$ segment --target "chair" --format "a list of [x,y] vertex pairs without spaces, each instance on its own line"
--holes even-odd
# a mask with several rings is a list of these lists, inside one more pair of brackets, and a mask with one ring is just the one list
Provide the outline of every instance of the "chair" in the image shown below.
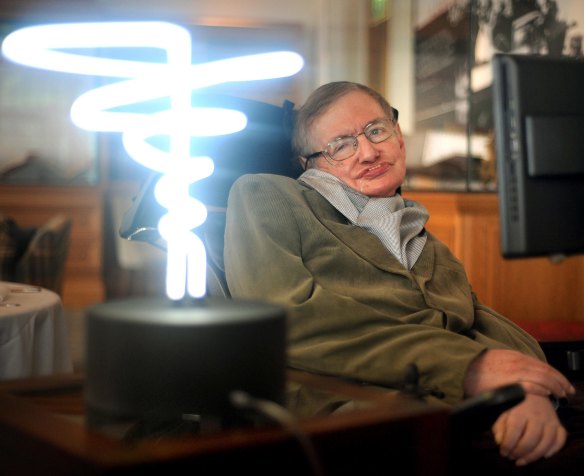
[[26,250],[36,230],[34,227],[21,227],[13,218],[6,216],[0,216],[0,280],[7,281],[15,281],[15,265],[19,261]]
[[225,211],[220,210],[209,213],[206,221],[201,230],[201,238],[205,245],[207,252],[207,293],[211,296],[230,297],[230,293],[227,284],[223,258],[224,240],[225,220],[226,216]]
[[14,279],[19,282],[40,286],[60,294],[62,293],[65,265],[69,247],[72,220],[64,214],[58,214],[49,219],[45,224],[36,230],[24,253],[15,266]]
[[[153,174],[144,183],[132,206],[124,215],[119,231],[119,236],[127,240],[149,243],[159,249],[166,250],[166,243],[159,234],[157,227],[158,220],[165,213],[163,208],[154,200],[154,190],[159,174]],[[225,208],[217,208],[210,211],[204,224],[193,230],[204,243],[207,255],[207,287],[206,294],[210,296],[230,297],[224,271],[223,254],[225,219]]]

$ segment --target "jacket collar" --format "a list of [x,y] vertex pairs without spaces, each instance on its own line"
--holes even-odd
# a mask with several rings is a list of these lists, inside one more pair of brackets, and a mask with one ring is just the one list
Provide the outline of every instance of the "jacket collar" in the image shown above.
[[[319,193],[314,189],[305,186],[303,193],[307,203],[318,220],[343,243],[368,262],[385,271],[410,277],[411,273],[390,253],[376,236],[357,226],[350,224],[346,218]],[[420,257],[414,266],[413,271],[426,275],[433,269],[434,259],[434,244],[432,240],[428,240]]]

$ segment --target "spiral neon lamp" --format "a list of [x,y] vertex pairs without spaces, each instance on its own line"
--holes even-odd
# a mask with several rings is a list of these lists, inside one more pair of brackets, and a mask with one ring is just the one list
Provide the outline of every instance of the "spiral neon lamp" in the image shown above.
[[[229,397],[234,390],[242,390],[265,399],[282,402],[285,379],[285,312],[279,307],[263,303],[216,299],[206,296],[206,255],[204,243],[191,231],[206,220],[206,207],[189,193],[189,185],[213,174],[214,164],[211,157],[190,156],[191,138],[235,133],[245,128],[247,119],[243,112],[224,108],[192,107],[192,91],[227,82],[262,80],[293,75],[303,67],[303,59],[295,52],[272,52],[192,65],[191,36],[185,28],[167,22],[107,22],[95,23],[40,25],[17,30],[6,37],[1,50],[8,60],[28,66],[67,73],[111,78],[115,81],[84,93],[71,106],[71,118],[78,127],[91,131],[120,132],[128,154],[135,160],[162,175],[155,187],[155,197],[167,212],[159,221],[159,232],[167,243],[166,299],[139,298],[98,304],[88,310],[86,328],[86,405],[89,425],[101,426],[103,422],[137,420],[157,427],[162,420],[174,424],[186,414],[223,419],[232,411]],[[99,48],[106,52],[110,48],[153,48],[164,52],[165,61],[147,62],[91,55],[87,52]],[[127,112],[127,106],[168,97],[168,109],[150,114]],[[168,136],[168,151],[158,149],[149,142],[150,137]]]
[[[213,160],[208,157],[190,157],[190,141],[192,137],[222,135],[238,132],[246,127],[246,116],[235,110],[191,107],[191,94],[195,90],[227,82],[261,80],[291,76],[304,66],[301,56],[293,52],[273,52],[192,65],[192,39],[187,29],[174,24],[163,22],[107,22],[102,23],[55,24],[22,28],[8,35],[2,45],[2,52],[9,60],[32,67],[70,73],[115,78],[120,81],[85,92],[75,100],[71,109],[71,118],[76,125],[85,130],[122,133],[124,146],[131,157],[146,167],[163,174],[156,188],[156,199],[169,211],[159,222],[159,232],[168,245],[166,289],[169,298],[175,300],[183,298],[186,292],[194,298],[204,297],[206,285],[206,255],[203,243],[191,230],[201,225],[206,219],[206,209],[202,203],[189,195],[189,185],[213,174]],[[156,48],[165,52],[166,62],[147,62],[87,55],[76,52],[81,49],[120,48]],[[171,98],[169,109],[149,115],[115,110],[124,106],[165,97]],[[167,135],[170,144],[168,152],[159,150],[146,140],[155,135]]]

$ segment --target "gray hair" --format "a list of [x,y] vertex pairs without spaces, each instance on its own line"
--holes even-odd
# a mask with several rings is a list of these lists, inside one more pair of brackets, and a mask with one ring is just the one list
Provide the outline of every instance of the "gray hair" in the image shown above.
[[325,84],[317,88],[308,98],[304,104],[297,112],[293,138],[293,146],[296,153],[299,157],[304,157],[314,152],[313,138],[311,134],[311,128],[314,121],[325,113],[332,104],[342,97],[351,92],[356,91],[361,91],[367,94],[375,100],[381,107],[388,118],[395,120],[392,108],[386,99],[376,91],[369,87],[358,83],[346,81],[339,81]]

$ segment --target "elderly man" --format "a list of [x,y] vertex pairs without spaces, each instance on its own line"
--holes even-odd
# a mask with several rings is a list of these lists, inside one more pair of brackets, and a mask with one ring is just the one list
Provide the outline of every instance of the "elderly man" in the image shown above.
[[396,112],[381,95],[365,86],[349,82],[335,82],[319,87],[298,111],[294,143],[305,172],[297,179],[265,174],[243,176],[234,184],[229,199],[225,240],[226,275],[231,293],[235,297],[267,300],[287,307],[289,318],[289,364],[295,368],[352,379],[374,385],[398,389],[404,385],[404,368],[413,363],[418,367],[420,387],[450,404],[504,384],[520,382],[526,393],[525,401],[501,415],[491,429],[503,455],[522,465],[556,454],[566,442],[566,434],[549,397],[563,398],[575,392],[567,378],[548,365],[536,341],[507,319],[480,303],[473,293],[462,265],[441,242],[423,228],[429,216],[423,206],[403,198],[399,190],[406,173],[406,151]]

